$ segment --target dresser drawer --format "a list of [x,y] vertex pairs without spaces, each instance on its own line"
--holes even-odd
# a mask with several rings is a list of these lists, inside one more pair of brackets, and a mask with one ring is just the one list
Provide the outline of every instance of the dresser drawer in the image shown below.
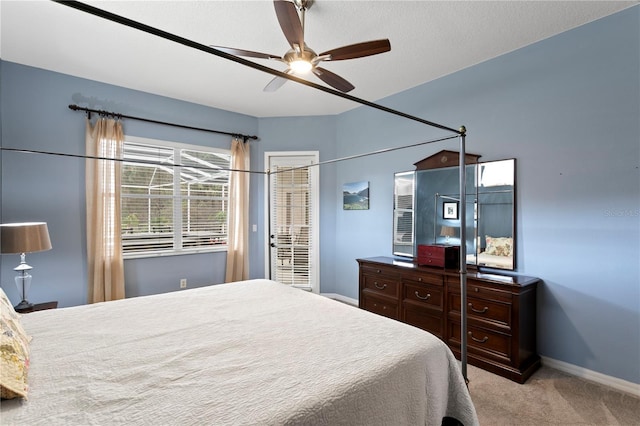
[[429,310],[407,305],[405,304],[403,321],[406,323],[422,329],[431,333],[443,340],[444,322],[444,318],[441,313],[435,312],[435,315],[431,314]]
[[399,280],[394,280],[393,278],[383,275],[369,275],[365,274],[363,277],[363,289],[393,298],[397,299],[399,296],[399,290],[400,284]]
[[363,301],[362,308],[368,311],[390,318],[395,319],[399,319],[398,311],[398,307],[397,303],[383,299],[372,296],[365,292],[362,293]]
[[[475,298],[468,294],[467,297],[467,313],[469,320],[487,321],[497,325],[505,327],[510,330],[512,325],[511,318],[512,305],[508,303],[491,301],[491,300]],[[448,305],[449,313],[459,316],[461,312],[460,300],[460,294],[453,293],[449,293]]]
[[383,266],[371,265],[361,266],[361,273],[365,275],[376,276],[385,276],[391,279],[400,279],[400,272],[396,269],[388,267]]
[[467,281],[467,293],[468,297],[472,297],[481,298],[485,300],[493,300],[498,301],[511,302],[512,298],[512,294],[510,292],[493,288],[485,285],[478,284],[478,282],[472,279]]
[[[467,280],[467,296],[487,300],[491,300],[505,302],[511,302],[513,297],[512,293],[508,289],[508,287],[503,287],[504,289],[489,284],[485,284],[473,279],[469,278]],[[460,293],[460,282],[459,277],[448,276],[447,279],[448,288],[449,292]]]
[[414,284],[409,282],[405,282],[403,288],[403,301],[418,305],[419,306],[425,306],[436,309],[441,311],[443,308],[444,296],[443,287],[440,287],[432,285],[428,285]]
[[415,283],[430,284],[434,285],[443,286],[444,282],[444,277],[440,274],[432,274],[422,271],[414,271],[416,272],[407,273],[403,274],[403,281],[410,281]]
[[[491,358],[501,362],[505,362],[510,363],[512,358],[511,347],[511,336],[482,328],[467,325],[467,343],[469,352],[472,352],[487,358]],[[461,334],[460,324],[455,322],[450,321],[448,324],[449,328],[449,344],[454,345],[459,348],[461,345],[460,332]]]

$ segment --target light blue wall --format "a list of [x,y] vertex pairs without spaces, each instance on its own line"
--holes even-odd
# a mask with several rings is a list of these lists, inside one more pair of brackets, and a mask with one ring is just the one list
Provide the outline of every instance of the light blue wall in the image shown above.
[[[640,384],[640,131],[638,127],[640,88],[640,7],[636,7],[381,101],[386,106],[456,128],[463,124],[468,127],[467,151],[482,155],[482,160],[517,158],[517,199],[518,271],[544,279],[538,298],[538,341],[540,354]],[[263,170],[264,151],[319,150],[321,161],[424,141],[447,134],[376,110],[361,108],[333,117],[258,119],[0,61],[0,116],[3,147],[19,147],[82,154],[84,129],[82,114],[69,111],[66,104],[88,102],[93,106],[158,119],[260,135],[260,141],[252,143],[252,169]],[[321,291],[357,298],[357,258],[391,254],[393,172],[413,169],[413,163],[443,149],[458,150],[456,139],[447,142],[387,153],[321,167]],[[83,166],[78,160],[3,152],[2,157],[2,221],[37,220],[49,221],[54,250],[29,256],[34,269],[33,301],[60,300],[64,306],[85,303],[85,290]],[[126,265],[127,291],[132,295],[174,290],[183,275],[194,285],[223,281],[224,254],[139,260]],[[251,236],[251,277],[264,275],[264,177],[252,175],[250,222],[259,228]],[[126,121],[126,134],[217,146],[229,143],[215,136]],[[341,197],[342,183],[369,180],[371,205],[367,211],[342,211]],[[12,281],[14,261],[0,255],[0,280],[13,301],[17,296]]]
[[[251,167],[256,170],[265,170],[264,160],[265,152],[270,151],[318,151],[320,162],[335,159],[336,131],[336,118],[332,116],[314,117],[266,118],[260,119],[259,126],[260,143],[252,145],[252,157],[256,160]],[[320,203],[319,207],[320,221],[320,291],[324,293],[335,293],[334,262],[335,248],[334,243],[335,227],[336,195],[340,190],[336,185],[335,164],[321,165],[319,170],[320,186]],[[252,246],[251,258],[253,259],[251,271],[252,277],[264,272],[263,256],[264,252],[264,232],[259,232],[257,237],[258,247]],[[264,228],[264,180],[260,176],[260,184],[255,186],[252,180],[252,200],[259,200],[262,209],[259,230]],[[261,257],[256,250],[260,251]]]
[[[1,96],[2,147],[45,151],[77,155],[84,154],[85,115],[68,109],[69,103],[159,120],[253,135],[258,132],[258,120],[254,117],[228,112],[141,92],[2,61],[0,84]],[[51,251],[29,254],[28,261],[34,267],[32,288],[29,295],[33,302],[58,300],[61,307],[86,303],[86,258],[84,178],[84,161],[77,158],[3,151],[1,176],[2,202],[2,219],[4,223],[18,221],[47,221],[53,246]],[[189,287],[224,282],[226,252],[130,260],[125,261],[126,294],[133,296],[177,290],[180,278],[187,278]],[[125,119],[124,128],[126,135],[177,141],[190,144],[229,148],[231,137]],[[0,259],[0,276],[3,288],[13,301],[19,297],[13,281],[13,268],[20,262],[17,256],[2,255]]]
[[[481,155],[484,161],[508,158],[517,158],[517,244],[519,273],[543,278],[538,297],[538,349],[542,355],[640,384],[640,106],[640,7],[633,8],[383,100],[384,105],[452,127],[467,125],[467,151]],[[337,183],[359,180],[371,181],[371,210],[364,212],[336,211],[336,292],[357,298],[357,266],[353,258],[391,254],[392,172],[412,169],[413,163],[442,149],[457,149],[456,141],[352,162],[337,169]],[[339,116],[337,156],[428,140],[433,132],[372,110],[359,109]]]

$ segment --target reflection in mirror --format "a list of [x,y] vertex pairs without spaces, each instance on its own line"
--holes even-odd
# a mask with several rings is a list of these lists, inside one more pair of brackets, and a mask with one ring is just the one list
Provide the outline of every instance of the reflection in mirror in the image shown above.
[[[429,169],[416,171],[415,228],[415,235],[416,245],[448,245],[461,246],[460,237],[459,175],[457,167],[446,167],[448,168]],[[472,203],[475,198],[475,165],[468,165],[466,177],[467,199],[466,217],[467,229],[467,254],[475,257],[474,228]]]
[[393,255],[413,257],[414,251],[414,187],[415,171],[404,172],[396,173],[394,177],[394,211],[393,218],[394,222],[393,233]]
[[[461,245],[460,236],[459,176],[457,167],[445,167],[396,173],[394,183],[394,206],[393,255],[414,257],[417,245],[426,244]],[[467,249],[466,257],[467,263],[481,267],[515,270],[515,240],[514,236],[515,198],[515,158],[467,165],[466,199]]]
[[477,213],[476,235],[477,253],[477,259],[467,259],[469,263],[475,263],[471,260],[475,260],[478,266],[513,270],[515,266],[514,226],[515,166],[515,159],[478,163],[477,204],[475,208]]

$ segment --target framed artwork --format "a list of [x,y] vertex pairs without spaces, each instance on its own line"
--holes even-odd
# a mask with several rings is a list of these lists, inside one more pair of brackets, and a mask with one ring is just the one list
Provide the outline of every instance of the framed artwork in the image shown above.
[[369,181],[362,181],[360,182],[347,183],[343,185],[343,210],[369,210]]
[[443,218],[446,219],[458,219],[458,202],[443,202]]

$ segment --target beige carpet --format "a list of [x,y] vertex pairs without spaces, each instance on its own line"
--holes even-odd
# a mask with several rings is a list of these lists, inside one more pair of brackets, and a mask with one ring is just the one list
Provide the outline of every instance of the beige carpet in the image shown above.
[[482,426],[497,425],[617,425],[640,426],[640,398],[585,380],[581,379],[547,367],[541,367],[523,386],[512,381],[468,365],[469,389]]

